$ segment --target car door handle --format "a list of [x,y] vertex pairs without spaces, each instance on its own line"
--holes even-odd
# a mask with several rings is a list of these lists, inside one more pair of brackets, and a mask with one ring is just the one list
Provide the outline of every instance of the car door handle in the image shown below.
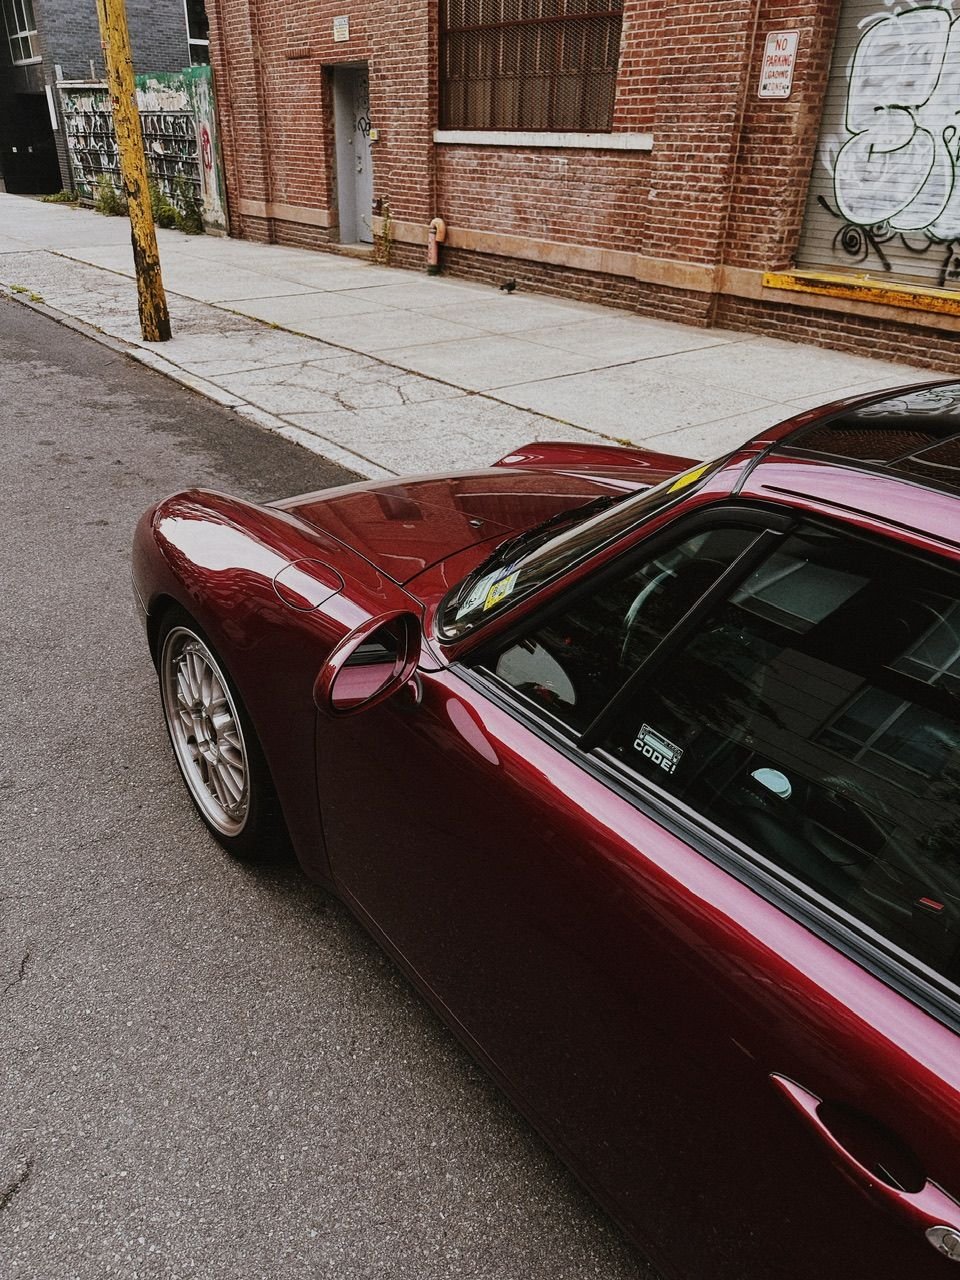
[[955,1261],[960,1261],[960,1204],[935,1183],[927,1179],[919,1190],[908,1191],[892,1185],[863,1165],[834,1135],[818,1113],[822,1100],[789,1078],[772,1072],[770,1079],[828,1147],[840,1165],[871,1193],[878,1202],[892,1209],[924,1232],[928,1241],[940,1252]]

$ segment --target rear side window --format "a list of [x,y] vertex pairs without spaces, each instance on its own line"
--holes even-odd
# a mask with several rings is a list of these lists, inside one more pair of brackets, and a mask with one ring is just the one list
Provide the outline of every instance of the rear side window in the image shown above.
[[668,792],[836,906],[952,982],[960,982],[960,611],[956,575],[886,546],[812,526],[787,538],[638,689],[601,746],[634,772]]

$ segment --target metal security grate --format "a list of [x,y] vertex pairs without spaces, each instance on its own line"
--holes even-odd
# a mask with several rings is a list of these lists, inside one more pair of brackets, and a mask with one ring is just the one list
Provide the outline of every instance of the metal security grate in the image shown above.
[[605,132],[611,127],[622,23],[623,0],[440,0],[440,126],[449,129],[473,129]]
[[829,82],[823,110],[818,153],[811,178],[803,231],[797,255],[798,267],[867,275],[885,282],[960,290],[960,168],[957,163],[957,109],[960,103],[956,66],[960,35],[960,5],[945,2],[887,5],[875,0],[842,0]]

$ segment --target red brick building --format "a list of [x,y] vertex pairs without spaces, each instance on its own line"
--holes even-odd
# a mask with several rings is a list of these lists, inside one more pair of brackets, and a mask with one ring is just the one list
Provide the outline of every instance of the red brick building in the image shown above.
[[448,229],[441,256],[444,272],[590,299],[690,323],[756,330],[955,371],[960,333],[960,88],[960,0],[670,0],[285,0],[208,0],[232,231],[242,237],[319,248],[387,236],[394,264],[424,265],[429,222],[440,216]]

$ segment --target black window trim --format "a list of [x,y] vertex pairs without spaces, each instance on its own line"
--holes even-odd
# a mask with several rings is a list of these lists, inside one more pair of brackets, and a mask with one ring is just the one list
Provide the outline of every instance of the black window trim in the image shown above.
[[[651,782],[633,773],[606,752],[590,744],[600,721],[605,732],[612,707],[622,708],[628,686],[633,693],[641,682],[632,677],[615,693],[593,724],[580,734],[487,670],[474,669],[495,648],[508,646],[513,639],[569,605],[570,600],[588,592],[648,550],[656,556],[661,548],[675,542],[678,525],[682,536],[701,523],[716,525],[717,516],[723,513],[720,523],[757,523],[762,532],[666,635],[650,657],[658,656],[657,667],[667,660],[714,602],[722,583],[727,592],[738,585],[734,571],[762,542],[764,555],[801,523],[871,542],[877,537],[841,521],[807,511],[788,515],[745,504],[706,507],[669,525],[604,567],[603,575],[551,601],[549,605],[450,665],[453,673],[537,736],[669,832],[954,1032],[960,1033],[960,988],[896,946],[791,875]],[[906,543],[897,543],[900,553],[929,565],[933,557]],[[651,674],[649,658],[636,673]],[[754,556],[742,577],[752,571]]]
[[601,750],[591,754],[589,772],[683,841],[805,927],[955,1031],[960,1032],[960,989],[838,906],[821,897],[816,890],[769,861],[764,855],[712,823],[649,781],[628,773],[625,767]]

